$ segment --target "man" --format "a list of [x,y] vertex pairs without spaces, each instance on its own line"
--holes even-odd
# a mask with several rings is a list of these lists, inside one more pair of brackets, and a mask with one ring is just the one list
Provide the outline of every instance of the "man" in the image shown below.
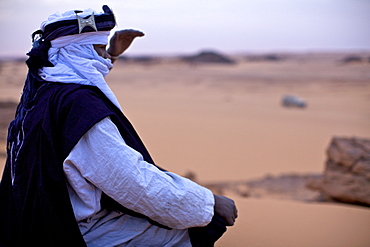
[[134,30],[117,31],[111,39],[108,51],[107,49],[109,31],[116,25],[113,13],[107,6],[103,6],[103,13],[96,13],[93,9],[52,14],[33,35],[34,45],[27,61],[29,71],[15,119],[10,124],[7,143],[7,161],[0,187],[0,227],[0,242],[1,246],[102,246],[211,246],[224,232],[227,226],[233,225],[237,216],[237,210],[232,199],[213,194],[207,189],[187,179],[157,167],[132,126],[123,114],[120,105],[104,79],[117,57],[125,51],[136,37],[144,36],[142,32]]

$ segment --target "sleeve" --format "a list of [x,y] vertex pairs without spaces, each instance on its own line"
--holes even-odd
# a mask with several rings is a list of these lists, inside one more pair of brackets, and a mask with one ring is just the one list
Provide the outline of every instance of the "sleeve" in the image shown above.
[[147,216],[155,221],[159,223],[175,229],[184,229],[192,227],[198,227],[207,225],[211,221],[214,211],[214,198],[212,192],[206,188],[199,185],[190,180],[170,172],[165,172],[161,171],[153,165],[146,162],[138,152],[126,145],[117,128],[111,120],[107,117],[95,125],[84,135],[73,149],[68,157],[70,163],[74,165],[82,176],[92,184],[125,207],[129,209]]

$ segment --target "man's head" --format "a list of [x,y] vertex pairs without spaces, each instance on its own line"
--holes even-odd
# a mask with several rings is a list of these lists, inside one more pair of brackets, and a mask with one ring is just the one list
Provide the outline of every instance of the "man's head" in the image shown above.
[[48,52],[51,47],[56,48],[60,48],[66,45],[74,43],[82,45],[96,45],[94,48],[99,55],[105,58],[110,58],[108,54],[102,50],[102,47],[108,44],[109,31],[115,27],[116,23],[113,13],[105,4],[103,7],[103,12],[97,12],[91,9],[89,9],[82,11],[75,11],[73,10],[62,13],[58,12],[49,16],[49,18],[41,24],[40,29],[33,33],[32,37],[34,44],[32,49],[28,54],[30,57],[27,62],[28,66],[31,68],[51,67],[55,66],[50,61]]
[[63,36],[80,34],[82,33],[102,31],[109,31],[114,28],[116,24],[114,15],[107,5],[103,5],[103,12],[97,12],[91,9],[87,9],[83,11],[79,11],[73,10],[62,13],[58,12],[49,16],[48,20],[44,21],[41,25],[40,29],[43,33],[43,38],[50,41]]

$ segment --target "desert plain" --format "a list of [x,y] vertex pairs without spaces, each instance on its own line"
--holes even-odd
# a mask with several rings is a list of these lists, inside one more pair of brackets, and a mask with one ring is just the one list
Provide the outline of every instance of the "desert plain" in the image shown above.
[[[318,176],[323,173],[326,157],[326,150],[333,136],[370,138],[370,54],[356,52],[357,59],[346,59],[354,53],[305,53],[293,54],[287,53],[271,59],[255,54],[229,54],[235,64],[186,62],[174,56],[162,57],[147,57],[143,59],[119,59],[106,79],[119,101],[126,116],[130,119],[152,155],[157,165],[195,180],[199,183],[235,200],[240,214],[234,226],[229,228],[216,246],[289,247],[361,247],[370,246],[370,209],[366,207],[322,200],[318,192],[309,190],[305,185],[308,178]],[[6,156],[5,151],[6,129],[14,114],[16,104],[19,100],[27,70],[24,60],[1,60],[0,67],[0,174],[3,170]],[[306,108],[284,107],[281,102],[284,95],[293,95],[305,101]],[[256,181],[253,191],[245,184]]]

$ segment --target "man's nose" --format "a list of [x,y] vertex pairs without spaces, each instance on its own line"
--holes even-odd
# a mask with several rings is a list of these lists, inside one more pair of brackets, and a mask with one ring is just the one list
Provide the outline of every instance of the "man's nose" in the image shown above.
[[107,59],[111,59],[111,55],[106,51],[105,50],[104,55],[103,57]]

